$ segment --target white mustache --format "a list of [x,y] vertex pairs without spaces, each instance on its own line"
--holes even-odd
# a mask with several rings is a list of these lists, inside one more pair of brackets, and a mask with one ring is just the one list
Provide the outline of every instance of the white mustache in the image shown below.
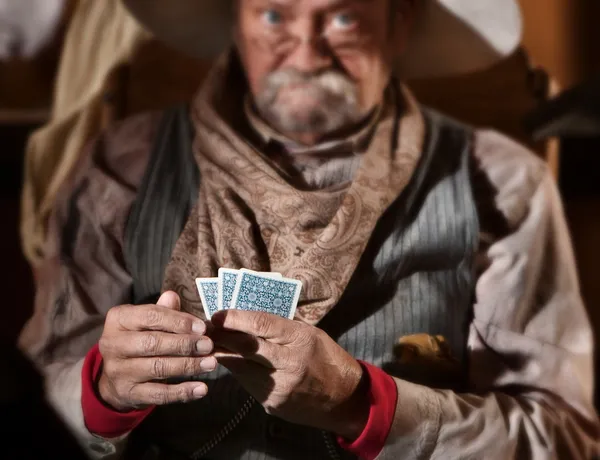
[[353,82],[348,78],[339,72],[331,70],[315,75],[309,75],[293,69],[285,69],[270,74],[267,78],[264,87],[263,96],[266,100],[267,104],[272,103],[281,89],[290,86],[299,84],[306,85],[312,90],[323,92],[335,97],[343,98],[350,104],[355,104],[357,101],[357,91]]

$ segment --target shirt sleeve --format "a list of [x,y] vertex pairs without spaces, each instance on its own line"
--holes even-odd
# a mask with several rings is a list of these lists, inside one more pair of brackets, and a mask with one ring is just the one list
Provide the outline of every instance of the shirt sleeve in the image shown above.
[[590,459],[600,455],[600,426],[594,405],[593,348],[592,330],[580,295],[571,243],[554,179],[544,165],[532,167],[527,155],[511,159],[510,149],[497,149],[480,158],[484,164],[497,154],[498,158],[488,177],[496,191],[497,207],[504,217],[507,231],[499,237],[490,239],[481,251],[483,270],[478,279],[468,342],[469,368],[469,385],[465,393],[433,389],[395,378],[399,397],[391,430],[379,459],[444,459],[448,458],[523,459]]
[[102,365],[102,357],[97,344],[88,353],[85,359],[82,371],[82,387],[81,402],[84,421],[86,426],[90,433],[101,438],[112,439],[119,438],[129,433],[147,417],[155,407],[150,407],[143,410],[124,412],[119,412],[106,405],[100,398],[97,392],[96,385]]
[[48,223],[48,234],[45,245],[45,259],[33,269],[36,288],[34,312],[21,334],[18,345],[35,363],[43,375],[48,399],[92,458],[104,458],[114,455],[123,445],[122,439],[106,439],[95,435],[87,429],[82,409],[83,375],[86,354],[98,341],[101,335],[106,314],[114,306],[130,303],[132,281],[122,257],[123,234],[127,217],[151,150],[151,141],[158,119],[157,115],[142,115],[118,124],[86,148],[73,172],[63,184]]
[[367,377],[367,389],[370,406],[367,423],[363,431],[357,439],[351,442],[338,436],[338,442],[342,448],[364,460],[374,460],[382,450],[384,446],[392,425],[396,408],[398,394],[394,379],[380,368],[361,361],[360,363]]

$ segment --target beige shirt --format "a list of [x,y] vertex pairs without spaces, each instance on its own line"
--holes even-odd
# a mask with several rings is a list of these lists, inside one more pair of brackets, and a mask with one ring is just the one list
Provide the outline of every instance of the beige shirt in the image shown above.
[[[517,458],[554,459],[587,459],[600,454],[600,424],[593,405],[593,335],[580,295],[569,236],[556,186],[546,165],[520,145],[493,131],[476,131],[473,155],[477,180],[488,182],[497,192],[489,201],[478,195],[476,183],[474,188],[481,221],[490,222],[489,215],[497,215],[505,228],[499,233],[491,226],[482,226],[476,297],[468,341],[469,364],[469,392],[464,394],[434,389],[397,379],[398,407],[381,459],[494,459]],[[115,457],[126,439],[100,440],[86,430],[81,409],[81,368],[85,354],[100,337],[106,312],[113,306],[128,302],[132,279],[124,266],[122,249],[124,225],[146,166],[159,117],[155,114],[134,117],[111,130],[84,153],[75,174],[64,185],[50,223],[50,235],[45,248],[50,258],[36,270],[37,292],[35,314],[22,335],[21,346],[27,349],[45,371],[50,399],[94,458]]]

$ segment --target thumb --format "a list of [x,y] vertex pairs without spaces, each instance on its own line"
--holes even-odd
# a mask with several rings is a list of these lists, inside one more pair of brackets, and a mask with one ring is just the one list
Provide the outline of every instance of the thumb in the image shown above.
[[165,291],[161,296],[157,302],[157,305],[160,306],[179,311],[181,307],[180,302],[180,298],[176,292],[170,291]]

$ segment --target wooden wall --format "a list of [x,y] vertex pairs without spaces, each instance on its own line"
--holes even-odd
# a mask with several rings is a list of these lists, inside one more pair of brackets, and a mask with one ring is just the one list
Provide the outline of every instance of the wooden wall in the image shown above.
[[584,80],[591,75],[600,71],[600,29],[598,22],[600,15],[600,2],[596,0],[519,0],[525,20],[524,43],[535,62],[543,66],[565,87],[574,85]]

